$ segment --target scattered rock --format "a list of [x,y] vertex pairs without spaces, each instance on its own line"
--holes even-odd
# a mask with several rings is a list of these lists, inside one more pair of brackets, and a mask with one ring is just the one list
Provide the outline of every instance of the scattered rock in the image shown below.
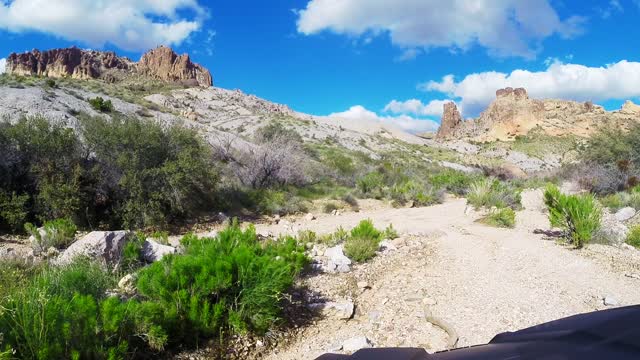
[[311,213],[307,213],[304,218],[305,221],[312,221],[316,219],[316,217]]
[[368,282],[364,281],[361,281],[357,282],[357,284],[358,288],[362,289],[366,289],[370,287],[369,286]]
[[629,207],[624,207],[616,212],[615,215],[614,215],[617,221],[623,222],[635,216],[636,212],[635,208]]
[[310,304],[308,307],[311,309],[319,309],[324,316],[341,320],[348,320],[352,318],[355,312],[355,307],[354,303],[350,300],[346,300],[345,302],[334,302],[320,303]]
[[380,242],[379,251],[384,251],[382,252],[389,251],[393,251],[398,249],[393,245],[391,241],[387,240],[384,240]]
[[142,254],[144,259],[148,262],[153,262],[161,260],[165,255],[172,254],[176,254],[176,248],[167,245],[163,245],[157,242],[152,239],[148,239],[143,243],[142,250]]
[[397,238],[391,241],[391,245],[397,249],[404,247],[406,244],[406,240],[403,238]]
[[614,298],[610,296],[606,296],[605,298],[604,296],[603,302],[605,306],[616,306],[619,304],[617,300]]
[[73,259],[79,256],[84,256],[88,258],[105,262],[111,265],[117,264],[120,260],[123,247],[127,240],[130,234],[128,231],[95,231],[88,234],[81,239],[70,245],[54,262],[61,265],[72,263]]
[[628,227],[617,220],[615,216],[612,215],[607,212],[603,212],[603,214],[601,222],[601,226],[595,236],[596,240],[600,242],[612,245],[619,246],[625,243],[629,231]]
[[358,336],[348,339],[343,342],[342,347],[345,352],[352,353],[361,349],[366,348],[371,348],[372,344],[368,338],[364,336]]
[[327,263],[325,270],[327,272],[348,272],[351,270],[350,267],[352,263],[350,259],[344,255],[343,249],[342,245],[338,245],[334,247],[328,249],[324,253],[324,257],[328,258]]

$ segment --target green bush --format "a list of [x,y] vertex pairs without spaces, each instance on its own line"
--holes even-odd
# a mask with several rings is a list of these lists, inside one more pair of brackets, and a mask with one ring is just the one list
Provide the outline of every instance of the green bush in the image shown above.
[[383,181],[383,177],[380,173],[376,172],[372,172],[362,177],[362,178],[357,181],[357,186],[358,190],[362,192],[362,194],[372,196],[380,196],[382,189],[384,185]]
[[490,226],[505,228],[515,228],[515,219],[516,215],[513,209],[509,208],[503,208],[501,209],[497,209],[492,211],[486,216],[479,221]]
[[443,188],[452,193],[461,196],[467,193],[471,184],[475,182],[479,177],[479,175],[471,175],[463,172],[450,169],[447,169],[430,176],[429,181],[435,188]]
[[626,243],[636,248],[640,249],[640,226],[635,226],[631,228],[626,240]]
[[601,211],[595,199],[592,195],[568,195],[562,194],[556,186],[548,185],[544,194],[544,200],[549,212],[549,220],[552,226],[564,229],[570,242],[579,249],[590,241],[595,233],[600,228]]
[[628,205],[630,198],[629,194],[623,193],[613,193],[615,194],[610,194],[603,197],[599,199],[600,203],[604,206],[610,209],[614,212]]
[[261,244],[258,240],[253,227],[243,231],[235,224],[221,232],[215,239],[191,239],[185,242],[187,246],[184,256],[168,256],[141,271],[137,285],[144,302],[152,302],[160,305],[166,317],[156,332],[174,344],[195,343],[198,339],[217,337],[229,331],[238,333],[253,332],[262,334],[280,319],[284,294],[291,286],[295,277],[307,262],[304,251],[293,238],[285,238]]
[[101,97],[97,97],[88,100],[89,104],[91,105],[94,110],[105,113],[109,113],[113,111],[114,109],[113,105],[111,101],[112,100],[106,100]]
[[367,219],[368,220],[362,220],[357,226],[352,229],[349,237],[346,241],[344,247],[345,255],[356,262],[364,262],[374,257],[376,252],[379,248],[379,244],[382,239],[382,233],[375,228],[371,220]]
[[75,224],[69,219],[56,219],[58,220],[48,221],[43,224],[43,228],[44,234],[41,234],[37,227],[30,223],[25,224],[25,230],[34,238],[36,247],[40,250],[45,250],[51,247],[61,249],[65,248],[75,240],[75,235],[77,228]]
[[494,207],[501,208],[510,207],[515,210],[521,206],[521,199],[520,190],[513,187],[496,179],[487,178],[475,182],[471,185],[467,197],[467,202],[472,205],[477,209],[481,207],[485,207],[489,208]]
[[29,195],[18,195],[14,192],[10,195],[0,192],[0,229],[6,228],[13,232],[17,232],[21,230],[28,216],[27,203],[29,199]]

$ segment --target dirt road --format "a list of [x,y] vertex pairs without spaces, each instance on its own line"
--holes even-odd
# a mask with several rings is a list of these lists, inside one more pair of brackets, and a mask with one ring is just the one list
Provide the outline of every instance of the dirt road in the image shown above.
[[[312,359],[325,352],[338,351],[345,340],[355,336],[366,336],[374,346],[419,346],[435,351],[447,348],[448,334],[427,320],[430,314],[446,322],[459,336],[458,347],[488,342],[496,333],[518,329],[570,315],[606,308],[602,298],[609,297],[619,305],[640,304],[640,277],[633,277],[640,275],[640,251],[619,249],[602,245],[593,245],[584,250],[574,250],[532,233],[534,228],[548,228],[548,223],[542,209],[541,191],[528,191],[523,194],[524,210],[518,212],[516,229],[498,229],[475,223],[478,214],[467,209],[464,199],[451,199],[442,205],[411,209],[384,209],[334,216],[324,215],[315,220],[288,225],[258,226],[258,231],[277,233],[307,228],[320,233],[333,232],[337,226],[352,227],[362,219],[369,218],[379,227],[392,223],[406,241],[404,246],[377,257],[369,263],[357,266],[350,273],[317,275],[305,280],[305,285],[328,300],[337,301],[352,300],[356,306],[356,314],[352,320],[321,319],[307,328],[291,343],[277,347],[266,359]],[[358,283],[367,282],[367,288],[359,288]]]

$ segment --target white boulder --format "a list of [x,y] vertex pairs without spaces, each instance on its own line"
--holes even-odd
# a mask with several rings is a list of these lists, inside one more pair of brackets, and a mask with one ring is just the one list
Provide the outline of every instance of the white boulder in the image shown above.
[[81,239],[72,244],[56,259],[55,263],[61,265],[68,264],[78,257],[84,257],[105,262],[111,265],[115,265],[120,261],[124,245],[130,233],[127,231],[95,231],[88,234]]
[[142,255],[146,262],[153,262],[161,260],[165,255],[172,254],[176,254],[176,248],[167,245],[163,245],[157,242],[152,239],[146,239],[142,247]]
[[624,207],[616,212],[615,215],[614,215],[617,221],[623,222],[627,220],[632,218],[636,214],[636,210],[634,208],[630,207]]

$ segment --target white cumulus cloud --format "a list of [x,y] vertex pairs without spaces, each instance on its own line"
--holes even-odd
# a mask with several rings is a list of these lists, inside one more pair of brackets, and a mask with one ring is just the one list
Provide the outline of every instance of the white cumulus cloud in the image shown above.
[[197,0],[115,0],[107,1],[85,0],[0,0],[0,29],[16,33],[34,31],[50,34],[72,41],[78,41],[93,47],[100,47],[110,43],[122,49],[131,51],[144,50],[161,45],[178,45],[196,31],[200,29],[207,14],[206,10],[198,4]]
[[4,58],[0,59],[0,74],[1,74],[5,73],[6,65],[6,60],[7,59]]
[[438,122],[428,119],[420,119],[406,115],[394,116],[381,116],[372,111],[368,110],[364,107],[360,105],[355,105],[348,110],[343,112],[333,113],[327,116],[331,118],[344,121],[345,120],[352,122],[362,122],[364,127],[369,123],[374,122],[394,126],[410,133],[416,133],[428,131],[435,131],[439,126]]
[[393,100],[385,106],[384,111],[396,114],[411,114],[421,116],[434,116],[441,117],[443,112],[443,107],[445,103],[450,102],[450,100],[433,100],[426,104],[424,104],[421,100],[415,99],[412,99],[404,101]]
[[297,29],[301,33],[308,35],[326,31],[355,37],[388,34],[393,44],[405,50],[401,58],[410,58],[418,53],[410,49],[426,49],[434,47],[444,47],[465,50],[476,44],[488,49],[491,55],[533,57],[540,47],[540,41],[555,34],[565,38],[574,36],[582,32],[581,26],[585,19],[576,15],[562,20],[548,0],[410,0],[395,0],[391,2],[387,0],[312,0],[307,3],[306,8],[298,11]]
[[457,99],[467,116],[474,116],[488,105],[495,97],[495,91],[500,88],[511,87],[525,87],[532,98],[555,98],[582,101],[592,101],[623,100],[640,96],[640,62],[634,62],[623,60],[616,63],[600,67],[590,67],[578,64],[571,64],[554,61],[543,71],[534,72],[526,70],[515,70],[510,73],[497,72],[493,71],[469,74],[456,83],[453,75],[447,75],[440,81],[429,81],[418,86],[420,90],[440,92]]

